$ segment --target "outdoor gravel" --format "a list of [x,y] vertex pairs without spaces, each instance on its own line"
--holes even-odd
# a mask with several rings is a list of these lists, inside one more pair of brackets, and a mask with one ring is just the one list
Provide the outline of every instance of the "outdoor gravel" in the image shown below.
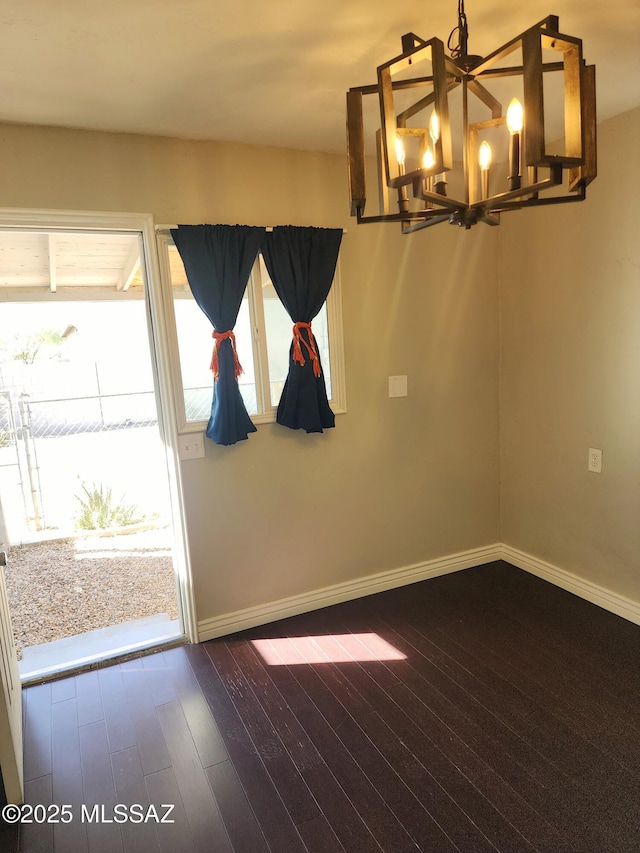
[[105,537],[86,537],[49,543],[23,545],[11,548],[5,574],[13,628],[19,660],[24,647],[42,644],[66,637],[161,613],[177,620],[176,588],[171,553],[171,539],[169,530],[165,528]]

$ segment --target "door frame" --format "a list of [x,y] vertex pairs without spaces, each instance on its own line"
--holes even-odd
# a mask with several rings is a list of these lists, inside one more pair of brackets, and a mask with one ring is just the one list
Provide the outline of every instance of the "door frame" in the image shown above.
[[18,662],[14,644],[9,606],[4,575],[4,560],[0,565],[0,774],[7,803],[15,805],[20,804],[24,801],[24,770],[23,759],[22,696]]
[[186,522],[181,472],[178,454],[178,433],[169,344],[166,322],[165,300],[161,280],[153,215],[146,213],[77,211],[39,209],[0,208],[0,228],[20,230],[34,229],[46,231],[67,230],[129,232],[141,236],[143,269],[145,273],[145,300],[160,434],[165,447],[174,541],[173,556],[178,585],[180,622],[183,633],[190,642],[198,642],[197,618],[191,568],[187,544]]

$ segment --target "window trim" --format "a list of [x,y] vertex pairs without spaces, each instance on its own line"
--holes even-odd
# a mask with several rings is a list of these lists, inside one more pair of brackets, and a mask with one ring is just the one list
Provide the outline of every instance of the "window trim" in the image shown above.
[[[174,295],[171,280],[168,248],[175,244],[168,228],[156,227],[156,240],[165,313],[172,385],[175,390],[174,401],[178,432],[183,435],[206,430],[207,420],[187,422],[183,383],[174,306]],[[265,404],[270,400],[266,336],[259,331],[265,327],[263,306],[257,296],[260,279],[259,259],[255,261],[247,286],[256,382],[256,398],[266,411],[249,415],[255,426],[276,422],[277,407]],[[338,258],[335,275],[326,302],[331,365],[331,384],[332,396],[329,403],[335,415],[346,413],[346,393],[342,315],[340,263]]]

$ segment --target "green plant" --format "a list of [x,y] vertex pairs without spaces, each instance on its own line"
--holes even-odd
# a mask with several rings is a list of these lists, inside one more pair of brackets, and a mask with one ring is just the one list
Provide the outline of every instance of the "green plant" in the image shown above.
[[81,483],[83,495],[76,495],[76,499],[80,502],[80,509],[75,519],[76,527],[83,530],[93,530],[124,526],[144,521],[145,517],[134,504],[124,504],[124,497],[117,503],[113,503],[112,492],[111,488],[94,484],[90,487],[83,483]]
[[59,347],[64,342],[65,338],[54,329],[42,329],[31,335],[14,335],[12,342],[7,346],[6,342],[2,342],[2,349],[10,349],[12,358],[17,361],[21,361],[28,365],[33,365],[38,358],[42,345]]

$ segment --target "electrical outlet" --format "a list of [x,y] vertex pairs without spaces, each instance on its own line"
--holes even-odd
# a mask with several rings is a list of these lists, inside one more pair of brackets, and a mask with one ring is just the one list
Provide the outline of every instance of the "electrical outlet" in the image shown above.
[[398,376],[389,376],[389,397],[402,397],[408,395],[407,384],[407,375],[400,375]]
[[178,436],[178,453],[180,460],[184,460],[200,458],[204,458],[204,435],[200,433],[189,433]]
[[589,448],[588,455],[588,471],[596,473],[602,473],[602,449]]

